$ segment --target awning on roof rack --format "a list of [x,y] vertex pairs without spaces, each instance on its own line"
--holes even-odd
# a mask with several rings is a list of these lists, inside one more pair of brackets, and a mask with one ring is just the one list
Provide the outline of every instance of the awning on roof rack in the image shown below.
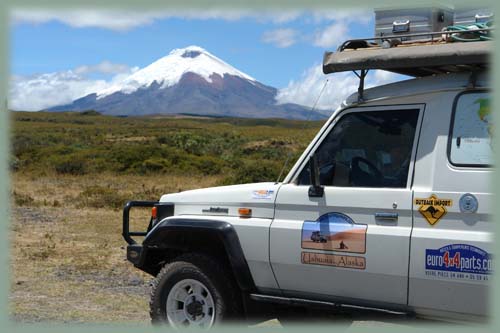
[[326,74],[346,71],[379,69],[416,77],[426,76],[443,73],[469,71],[473,69],[487,68],[490,61],[493,43],[489,41],[481,41],[477,42],[466,42],[414,45],[401,45],[391,48],[371,47],[354,50],[346,50],[334,52],[325,52],[323,62],[323,72]]

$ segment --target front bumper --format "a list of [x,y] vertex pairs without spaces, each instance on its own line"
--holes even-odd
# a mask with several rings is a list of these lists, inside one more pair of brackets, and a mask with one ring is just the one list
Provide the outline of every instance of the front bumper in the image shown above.
[[138,244],[133,244],[127,246],[126,254],[127,260],[134,264],[136,266],[141,266],[142,261],[143,247],[142,245]]
[[[156,201],[128,201],[124,207],[123,212],[123,228],[122,235],[128,244],[126,252],[127,260],[134,264],[137,267],[142,267],[144,263],[147,248],[142,245],[137,243],[133,236],[146,236],[152,228],[155,222],[174,214],[174,203],[160,203]],[[154,220],[150,220],[146,231],[130,231],[130,222],[129,224],[130,211],[132,207],[152,207],[157,206],[157,218]]]
[[[147,231],[134,232],[129,230],[129,215],[131,207],[152,207],[159,203],[156,201],[128,201],[124,207],[123,212],[123,228],[122,235],[126,242],[130,245],[136,244],[136,241],[131,236],[147,236]],[[148,228],[149,229],[151,225],[151,221]]]

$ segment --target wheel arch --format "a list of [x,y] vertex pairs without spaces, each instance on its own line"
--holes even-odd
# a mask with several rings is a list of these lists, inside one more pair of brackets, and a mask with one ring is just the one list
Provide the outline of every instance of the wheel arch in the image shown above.
[[218,220],[183,218],[174,218],[170,217],[159,222],[146,237],[142,244],[143,249],[141,255],[141,259],[135,266],[150,274],[156,275],[165,262],[169,261],[181,254],[191,252],[198,252],[211,255],[229,265],[240,290],[250,292],[255,290],[255,285],[236,231],[230,223]]

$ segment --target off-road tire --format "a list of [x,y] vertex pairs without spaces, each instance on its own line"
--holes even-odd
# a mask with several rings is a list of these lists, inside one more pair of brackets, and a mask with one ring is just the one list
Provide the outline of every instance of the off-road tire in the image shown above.
[[182,280],[189,279],[197,280],[207,287],[214,301],[215,315],[214,325],[233,320],[239,318],[241,314],[242,304],[241,294],[234,280],[231,269],[221,262],[212,257],[203,254],[195,253],[187,253],[177,257],[162,268],[152,283],[150,303],[150,315],[153,324],[169,324],[166,312],[166,304],[169,293],[176,283]]

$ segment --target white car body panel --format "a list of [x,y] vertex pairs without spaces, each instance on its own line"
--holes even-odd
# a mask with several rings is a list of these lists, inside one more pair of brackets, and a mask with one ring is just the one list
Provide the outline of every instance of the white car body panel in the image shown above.
[[[307,204],[293,205],[298,199],[309,199],[307,194],[308,186],[297,186],[293,184],[287,184],[282,187],[278,196],[276,217],[271,227],[270,252],[272,265],[280,287],[290,295],[294,292],[309,293],[406,305],[409,238],[411,230],[411,195],[410,191],[389,189],[381,197],[379,189],[363,189],[357,193],[345,188],[325,188],[324,198],[309,200]],[[328,212],[340,212],[346,214],[357,223],[368,225],[365,254],[349,254],[349,256],[363,256],[366,260],[366,269],[362,271],[357,269],[341,268],[317,265],[306,265],[301,262],[301,252],[330,253],[319,250],[302,250],[301,245],[301,234],[304,221],[309,220],[313,221],[321,215]],[[392,203],[395,201],[400,203],[398,209],[399,215],[398,226],[388,222],[375,221],[374,212],[393,212]],[[398,249],[404,249],[402,254],[398,251],[389,251],[389,245]],[[370,200],[374,196],[378,199]],[[345,253],[334,253],[341,255]]]
[[[453,91],[429,96],[428,108],[432,112],[427,112],[422,123],[426,134],[421,136],[415,170],[414,191],[415,198],[427,198],[433,194],[440,198],[452,200],[454,204],[447,208],[447,213],[434,225],[430,225],[418,211],[414,210],[414,222],[411,243],[411,262],[409,276],[410,285],[408,305],[415,308],[420,312],[432,313],[432,311],[454,317],[463,317],[462,314],[473,315],[484,315],[488,313],[490,288],[487,280],[471,280],[475,278],[488,279],[488,275],[469,274],[470,278],[453,279],[448,277],[428,276],[425,267],[425,254],[427,249],[437,249],[452,244],[468,244],[484,250],[489,253],[493,252],[492,244],[493,238],[492,203],[493,196],[491,191],[492,169],[472,167],[455,167],[451,165],[446,154],[451,117],[450,107],[460,92]],[[466,193],[473,193],[479,203],[477,212],[473,214],[461,213],[459,206],[460,197]]]
[[[210,188],[193,190],[182,192],[163,195],[159,202],[175,202],[175,215],[181,215],[189,214],[194,215],[236,216],[239,216],[238,208],[252,208],[252,217],[272,219],[274,216],[274,202],[279,184],[267,182],[269,183],[261,183],[238,185],[225,186]],[[209,210],[211,207],[229,209],[227,214],[203,212],[203,210]],[[267,193],[260,194],[259,191],[267,191]]]
[[[175,218],[182,217],[187,219],[212,220],[224,221],[233,225],[236,230],[253,278],[257,288],[262,289],[279,289],[271,269],[269,261],[269,230],[274,214],[274,204],[275,196],[280,185],[276,183],[258,183],[241,185],[217,187],[163,195],[159,202],[175,202]],[[252,218],[239,218],[238,208],[252,208]],[[203,210],[211,209],[210,207],[227,209],[229,213],[203,213]],[[255,191],[268,191],[267,194],[256,195]]]

